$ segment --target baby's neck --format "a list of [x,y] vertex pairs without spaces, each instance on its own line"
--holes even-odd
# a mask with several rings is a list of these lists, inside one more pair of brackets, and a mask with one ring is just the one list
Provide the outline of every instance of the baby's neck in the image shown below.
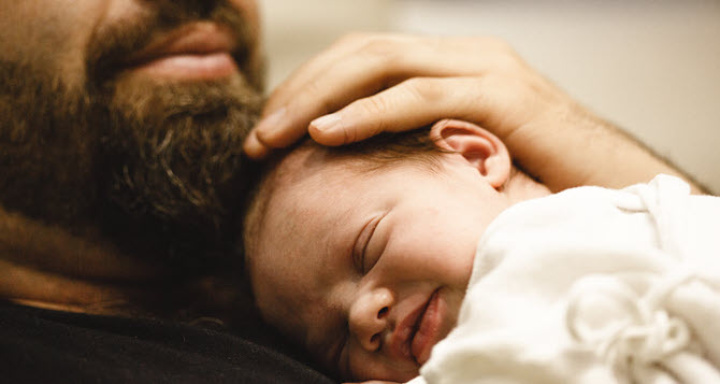
[[552,194],[549,188],[529,176],[524,172],[514,167],[510,177],[503,187],[502,193],[506,195],[512,204],[515,204],[523,201],[547,196]]

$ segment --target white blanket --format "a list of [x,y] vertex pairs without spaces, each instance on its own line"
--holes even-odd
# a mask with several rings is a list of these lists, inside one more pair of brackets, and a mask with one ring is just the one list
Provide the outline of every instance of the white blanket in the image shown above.
[[480,241],[472,277],[460,314],[458,327],[434,348],[431,357],[414,383],[553,383],[700,383],[705,384],[720,383],[720,205],[720,197],[690,196],[688,186],[676,178],[659,175],[651,184],[634,186],[621,191],[590,187],[577,188],[552,196],[519,204],[506,211],[493,222]]

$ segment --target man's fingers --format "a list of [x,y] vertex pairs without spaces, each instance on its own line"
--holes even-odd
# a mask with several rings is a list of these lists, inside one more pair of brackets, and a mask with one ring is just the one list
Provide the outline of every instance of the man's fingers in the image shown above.
[[[245,149],[250,157],[263,158],[278,142],[282,145],[288,145],[299,139],[308,131],[313,139],[324,145],[337,146],[366,139],[382,132],[397,132],[419,128],[445,118],[456,118],[474,122],[489,128],[498,136],[506,140],[515,130],[523,127],[529,119],[542,115],[547,108],[558,105],[558,101],[544,83],[495,73],[483,76],[435,78],[415,77],[374,95],[357,100],[337,112],[320,117],[305,125],[286,126],[278,128],[276,142],[270,143],[257,131],[253,131],[246,142]],[[281,110],[275,119],[290,121],[285,110]]]
[[268,116],[285,106],[305,88],[307,83],[319,78],[343,57],[351,55],[361,46],[365,44],[370,35],[366,33],[352,33],[341,38],[331,46],[297,69],[273,91],[264,108],[263,115]]
[[466,118],[467,103],[471,102],[469,95],[477,90],[478,79],[473,78],[413,78],[378,94],[356,101],[334,114],[327,115],[313,121],[309,127],[309,132],[313,139],[324,145],[336,146],[366,139],[382,132],[397,132],[413,129],[430,124],[439,119],[449,117]]
[[[280,108],[264,119],[255,127],[254,132],[261,143],[271,148],[282,148],[290,145],[307,133],[308,125],[313,118],[324,115],[339,109],[352,101],[377,92],[380,87],[378,79],[363,72],[361,68],[354,67],[342,70],[342,74],[330,76],[317,82],[306,84],[305,88],[286,105]],[[341,78],[354,79],[351,84],[347,84],[343,87],[337,86],[333,87],[332,83],[337,77]]]
[[505,49],[493,39],[466,38],[446,39],[399,36],[379,36],[381,37],[351,39],[322,54],[297,73],[271,96],[266,112],[270,113],[256,127],[257,141],[271,148],[284,147],[293,143],[303,135],[312,119],[337,110],[354,100],[371,95],[400,81],[420,75],[437,77],[481,75],[496,67],[498,71],[517,71],[522,65],[509,49]]
[[252,131],[245,140],[243,144],[243,149],[247,156],[253,159],[259,160],[265,158],[270,153],[270,148],[259,140],[255,131]]
[[333,86],[327,89],[330,93],[335,90],[348,87],[347,81],[357,79],[342,76],[353,75],[354,69],[362,69],[365,75],[381,76],[377,69],[383,70],[390,67],[388,54],[394,54],[401,52],[407,54],[419,48],[427,38],[406,35],[384,34],[355,33],[344,36],[330,47],[302,66],[274,90],[266,106],[264,114],[268,115],[288,104],[294,99],[303,94],[307,87],[319,83],[324,79]]
[[[477,78],[489,74],[509,74],[517,78],[527,77],[526,69],[521,59],[502,41],[491,38],[440,38],[394,35],[354,35],[342,40],[297,71],[273,93],[266,106],[264,116],[245,143],[245,148],[249,156],[261,158],[274,148],[285,147],[300,139],[308,130],[308,126],[313,119],[339,110],[355,100],[367,98],[337,115],[333,114],[317,121],[310,127],[311,135],[322,143],[338,145],[363,139],[380,132],[407,129],[436,108],[412,108],[405,102],[419,92],[431,92],[434,87],[413,86],[412,79],[418,79],[420,84],[429,82],[430,78],[460,77]],[[396,103],[408,108],[401,110],[410,114],[401,119],[385,119],[368,115],[373,111],[377,114],[393,114],[391,106]],[[348,119],[346,114],[355,110],[363,112]],[[398,88],[394,85],[408,80],[412,81]],[[346,127],[324,131],[323,127]],[[390,92],[370,96],[389,88]],[[446,109],[453,106],[443,103]],[[424,102],[429,97],[420,97]],[[400,123],[391,126],[391,121]]]
[[317,119],[310,123],[309,132],[313,139],[324,145],[336,146],[366,139],[382,132],[399,132],[413,129],[428,125],[445,118],[455,118],[470,121],[490,127],[497,136],[505,138],[512,134],[513,130],[523,126],[531,116],[537,116],[543,109],[554,103],[531,83],[508,76],[495,74],[479,77],[427,78],[414,78],[375,95],[356,101],[337,112]]

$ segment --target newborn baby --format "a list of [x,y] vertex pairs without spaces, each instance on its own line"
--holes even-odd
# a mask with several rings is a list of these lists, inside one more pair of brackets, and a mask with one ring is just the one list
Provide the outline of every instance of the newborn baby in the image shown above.
[[[247,269],[258,307],[266,320],[309,351],[322,366],[345,380],[409,381],[422,373],[418,381],[445,382],[621,382],[652,371],[676,377],[671,368],[658,367],[663,361],[685,354],[715,376],[720,348],[706,345],[698,326],[714,331],[711,326],[682,317],[698,308],[678,298],[686,288],[713,291],[706,276],[717,276],[720,253],[714,237],[720,234],[720,202],[714,197],[689,197],[686,184],[668,177],[623,192],[596,188],[578,188],[556,195],[514,167],[504,144],[484,129],[462,121],[445,120],[430,130],[391,136],[334,150],[307,143],[271,164],[250,203],[244,229]],[[720,310],[703,314],[720,319]],[[654,336],[645,338],[635,335],[647,331]]]

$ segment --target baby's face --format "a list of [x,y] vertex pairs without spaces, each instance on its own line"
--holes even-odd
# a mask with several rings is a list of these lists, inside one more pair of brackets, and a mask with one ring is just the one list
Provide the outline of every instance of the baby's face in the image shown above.
[[370,172],[363,172],[344,166],[341,161],[305,160],[307,175],[275,189],[263,218],[255,244],[248,255],[248,265],[258,305],[265,318],[310,351],[321,364],[347,380],[369,380],[407,381],[417,375],[419,367],[427,361],[432,347],[447,335],[456,324],[458,313],[470,276],[477,243],[486,226],[509,203],[480,177],[478,171],[465,163],[460,155],[443,155],[440,171],[433,171],[417,163],[397,165]]

